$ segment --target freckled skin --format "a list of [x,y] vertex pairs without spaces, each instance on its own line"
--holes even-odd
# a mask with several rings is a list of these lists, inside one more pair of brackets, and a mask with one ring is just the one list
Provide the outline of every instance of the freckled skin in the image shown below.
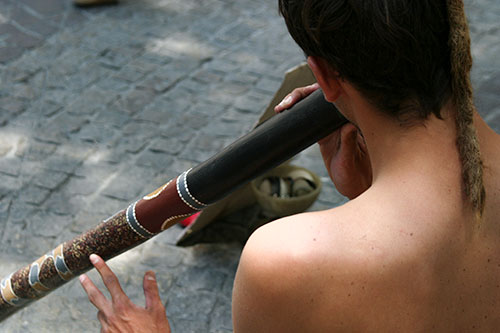
[[[325,211],[300,214],[276,221],[258,229],[246,244],[237,273],[233,295],[233,321],[236,332],[385,332],[435,331],[439,332],[496,331],[500,322],[500,236],[500,137],[490,129],[477,113],[474,118],[485,168],[486,206],[480,221],[462,195],[461,169],[455,142],[454,124],[449,112],[443,112],[444,120],[433,118],[424,126],[408,130],[402,135],[391,123],[364,109],[367,105],[354,98],[353,116],[360,121],[359,126],[363,131],[373,172],[371,185],[342,206]],[[359,193],[359,181],[354,188],[344,189],[346,193]],[[347,177],[356,177],[347,169],[336,173],[346,172]],[[344,161],[335,167],[350,165]],[[328,147],[338,146],[329,142]],[[342,149],[329,153],[338,154]]]

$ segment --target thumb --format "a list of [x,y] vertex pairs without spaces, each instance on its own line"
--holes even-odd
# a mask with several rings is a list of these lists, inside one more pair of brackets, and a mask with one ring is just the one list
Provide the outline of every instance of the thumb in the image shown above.
[[144,292],[145,296],[146,305],[146,309],[152,309],[156,308],[160,304],[162,304],[160,299],[158,287],[155,274],[153,271],[147,271],[144,276],[143,285]]

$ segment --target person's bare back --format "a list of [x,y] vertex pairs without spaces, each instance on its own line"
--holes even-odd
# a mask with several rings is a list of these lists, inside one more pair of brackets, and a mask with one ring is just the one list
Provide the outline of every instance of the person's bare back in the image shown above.
[[[338,208],[288,217],[265,226],[255,233],[246,246],[236,280],[233,306],[235,330],[243,332],[287,332],[384,331],[492,331],[498,328],[500,317],[498,313],[500,294],[500,228],[497,217],[500,213],[500,137],[478,119],[477,124],[485,168],[485,182],[488,195],[482,221],[475,221],[475,215],[463,206],[458,159],[453,145],[447,146],[442,142],[426,154],[431,164],[417,158],[411,163],[420,163],[417,168],[406,162],[407,171],[393,172],[388,177],[375,178],[373,185],[359,197]],[[440,154],[448,163],[432,170],[436,158],[432,154]]]
[[[307,56],[309,65],[327,100],[333,103],[351,123],[319,142],[325,164],[337,189],[351,200],[344,205],[327,211],[303,214],[277,221],[258,230],[245,246],[234,286],[233,316],[236,332],[433,331],[497,331],[499,326],[500,272],[500,137],[490,129],[475,111],[470,80],[472,61],[466,18],[462,0],[381,1],[279,0],[280,9],[291,35]],[[306,95],[304,88],[293,91],[275,110],[281,110]]]

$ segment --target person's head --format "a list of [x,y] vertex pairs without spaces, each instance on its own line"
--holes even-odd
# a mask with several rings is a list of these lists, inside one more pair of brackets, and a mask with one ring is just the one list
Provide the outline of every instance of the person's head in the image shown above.
[[323,59],[337,76],[351,84],[380,111],[405,124],[411,125],[422,122],[432,114],[441,119],[441,109],[450,97],[456,109],[457,144],[462,162],[464,189],[474,208],[481,212],[484,205],[484,187],[482,183],[482,167],[477,140],[472,122],[473,106],[469,75],[472,62],[467,24],[461,0],[279,0],[279,8],[291,35],[306,55]]
[[279,6],[291,35],[307,56],[316,56],[323,59],[343,78],[352,84],[381,111],[401,120],[415,120],[426,119],[431,112],[440,117],[440,109],[450,94],[450,71],[448,39],[449,32],[445,1],[426,0],[279,0]]

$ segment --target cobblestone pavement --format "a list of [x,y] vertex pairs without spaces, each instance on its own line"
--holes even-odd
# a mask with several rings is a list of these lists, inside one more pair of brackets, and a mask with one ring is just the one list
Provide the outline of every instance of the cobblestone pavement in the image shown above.
[[[149,192],[186,169],[204,160],[251,128],[279,85],[284,71],[302,61],[304,57],[288,36],[274,0],[127,0],[116,6],[82,10],[73,7],[69,0],[0,0],[0,254],[0,278],[29,263],[57,245],[92,227],[142,194]],[[173,245],[182,229],[174,227],[141,246],[109,261],[131,298],[142,304],[142,275],[148,268],[157,271],[162,297],[175,332],[230,332],[232,326],[230,309],[232,284],[241,249],[240,243],[199,244],[185,249]],[[467,6],[471,24],[475,62],[473,77],[479,110],[496,130],[500,132],[500,30],[500,2],[493,0],[467,0]],[[0,332],[98,332],[97,312],[90,304],[77,281],[73,281],[0,324]],[[297,163],[318,173],[325,182],[324,190],[312,209],[331,207],[344,201],[329,183],[315,147],[299,155]]]

